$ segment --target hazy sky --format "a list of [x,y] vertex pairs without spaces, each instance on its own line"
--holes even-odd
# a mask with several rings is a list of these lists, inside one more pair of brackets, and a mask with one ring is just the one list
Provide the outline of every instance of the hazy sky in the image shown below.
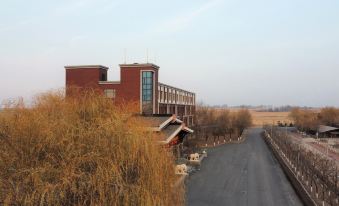
[[161,82],[196,92],[199,99],[209,104],[226,104],[230,105],[253,104],[324,106],[326,105],[339,106],[339,0],[286,0],[280,1],[266,0],[176,0],[166,1],[152,0],[140,1],[123,0],[119,1],[99,0],[29,0],[1,0],[0,11],[0,102],[7,98],[21,96],[28,98],[37,93],[54,88],[62,88],[65,83],[65,74],[64,65],[101,64],[110,67],[109,80],[117,80],[119,76],[118,64],[124,63],[124,50],[127,49],[127,63],[145,62],[147,48],[149,52],[149,61],[160,65],[160,78]]

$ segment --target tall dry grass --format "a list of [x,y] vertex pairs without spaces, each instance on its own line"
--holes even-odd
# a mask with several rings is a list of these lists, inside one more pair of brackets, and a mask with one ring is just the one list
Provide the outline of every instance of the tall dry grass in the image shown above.
[[64,99],[64,92],[52,92],[36,96],[33,106],[28,108],[22,103],[12,105],[0,115],[0,204],[9,205],[182,205],[184,201],[184,190],[181,186],[174,191],[172,186],[176,180],[173,170],[174,161],[172,156],[164,151],[154,140],[154,134],[145,130],[143,124],[135,114],[135,107],[131,105],[117,106],[107,99],[92,92],[85,92],[74,98]]

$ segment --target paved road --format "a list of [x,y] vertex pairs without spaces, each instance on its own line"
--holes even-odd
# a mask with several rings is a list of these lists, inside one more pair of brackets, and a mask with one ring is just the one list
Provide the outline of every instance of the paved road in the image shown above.
[[283,172],[279,164],[275,159],[260,136],[261,129],[250,129],[247,140],[241,144],[236,144],[226,145],[208,150],[208,157],[204,159],[200,171],[189,177],[187,188],[187,204],[192,206],[213,205],[219,205],[242,206],[246,205],[261,206],[277,206],[302,205],[302,204]]

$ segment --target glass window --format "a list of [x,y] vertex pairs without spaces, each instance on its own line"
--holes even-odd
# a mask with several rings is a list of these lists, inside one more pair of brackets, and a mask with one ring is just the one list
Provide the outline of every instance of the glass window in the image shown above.
[[107,78],[105,73],[103,73],[102,72],[100,81],[107,81]]
[[153,72],[149,71],[146,71],[142,72],[142,112],[145,114],[152,114],[153,112]]

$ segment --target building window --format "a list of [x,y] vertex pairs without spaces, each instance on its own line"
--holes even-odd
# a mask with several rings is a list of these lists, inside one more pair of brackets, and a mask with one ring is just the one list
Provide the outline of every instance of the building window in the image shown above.
[[142,112],[145,114],[152,114],[153,112],[153,72],[149,71],[146,71],[142,72]]
[[108,98],[115,98],[116,96],[116,94],[115,89],[105,89],[104,91],[104,95]]
[[101,76],[100,81],[107,81],[107,77],[105,73],[102,73]]

